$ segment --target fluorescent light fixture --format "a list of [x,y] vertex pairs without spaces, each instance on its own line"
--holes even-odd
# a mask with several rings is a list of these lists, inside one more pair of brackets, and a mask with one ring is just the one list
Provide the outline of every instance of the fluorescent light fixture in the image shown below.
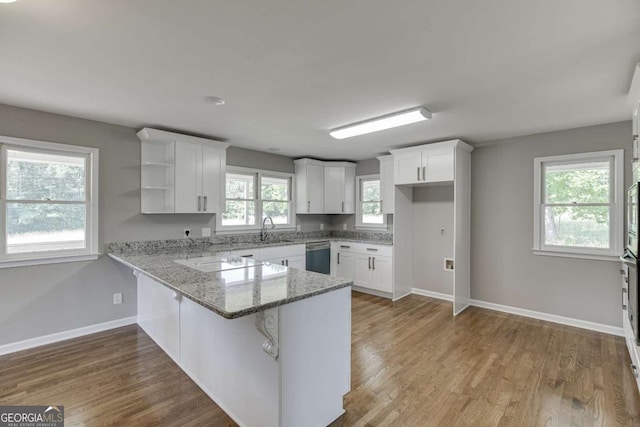
[[18,1],[16,0],[0,0],[0,3],[12,3]]
[[330,134],[333,138],[342,139],[392,128],[401,126],[425,120],[431,119],[432,115],[429,111],[422,107],[410,109],[357,123],[331,130]]

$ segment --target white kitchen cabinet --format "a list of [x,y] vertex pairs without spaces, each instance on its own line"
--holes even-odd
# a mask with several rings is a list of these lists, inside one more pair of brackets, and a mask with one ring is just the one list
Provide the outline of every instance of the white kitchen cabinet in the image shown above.
[[206,139],[148,128],[144,128],[138,134],[141,141],[141,213],[221,213],[223,192],[225,181],[226,151],[228,144]]
[[177,364],[180,360],[180,311],[181,295],[164,286],[159,284],[144,274],[136,272],[137,280],[137,302],[138,324]]
[[355,164],[344,162],[326,162],[324,168],[324,214],[351,214],[355,213]]
[[393,247],[388,245],[380,245],[346,242],[333,242],[332,250],[335,254],[334,270],[331,275],[352,280],[356,290],[365,291],[369,290],[377,291],[376,295],[391,295],[393,291]]
[[352,253],[344,251],[338,251],[336,254],[336,272],[335,276],[343,278],[350,280],[354,280],[354,271],[355,255]]
[[395,193],[394,174],[394,164],[392,155],[378,157],[380,164],[381,204],[382,214],[394,214],[394,197]]
[[417,147],[413,147],[395,150],[391,150],[393,158],[394,184],[398,185],[435,183],[453,181],[454,179],[454,164],[455,148],[457,141],[447,141],[445,142],[428,144]]
[[320,214],[324,213],[324,162],[311,159],[299,159],[294,161],[295,165],[296,189],[296,214]]
[[299,159],[294,161],[296,172],[296,202],[297,214],[355,214],[355,164],[347,162],[324,162],[312,159]]

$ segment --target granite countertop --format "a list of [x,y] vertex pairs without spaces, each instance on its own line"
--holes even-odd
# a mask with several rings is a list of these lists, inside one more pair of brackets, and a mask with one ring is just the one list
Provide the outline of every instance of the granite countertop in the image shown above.
[[[157,248],[141,245],[144,242],[136,242],[136,245],[121,246],[119,250],[108,250],[108,256],[121,263],[152,278],[189,299],[228,319],[237,318],[352,285],[351,281],[322,274],[298,270],[293,268],[235,257],[224,258],[222,253],[239,249],[300,244],[306,241],[333,240],[316,238],[290,242],[283,242],[264,244],[255,243],[221,244]],[[185,265],[202,257],[208,257],[202,261],[204,266],[223,261],[225,266],[222,271],[205,272]]]

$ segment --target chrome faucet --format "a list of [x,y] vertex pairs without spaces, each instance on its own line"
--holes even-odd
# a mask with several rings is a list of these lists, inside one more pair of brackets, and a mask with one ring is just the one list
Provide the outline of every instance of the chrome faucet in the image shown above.
[[270,216],[266,216],[263,220],[260,238],[260,240],[264,242],[268,239],[268,232],[266,227],[267,219],[271,224],[271,229],[275,228],[275,225],[272,218]]

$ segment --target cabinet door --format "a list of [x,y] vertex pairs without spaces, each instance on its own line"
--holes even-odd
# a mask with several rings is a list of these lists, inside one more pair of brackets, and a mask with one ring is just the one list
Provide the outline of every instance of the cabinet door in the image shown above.
[[367,288],[371,288],[371,257],[366,255],[355,254],[354,275],[353,281],[355,286]]
[[[175,165],[175,213],[197,213],[201,211],[202,207],[202,145],[180,142],[176,142]],[[200,211],[198,208],[198,202],[200,196]]]
[[216,213],[221,212],[222,194],[222,184],[224,180],[223,171],[222,153],[217,149],[205,146],[203,146],[202,151],[202,212]]
[[422,152],[422,161],[424,169],[422,178],[426,182],[433,182],[454,181],[454,148],[446,148],[444,149],[430,149]]
[[137,277],[137,297],[138,323],[147,334],[178,364],[180,360],[180,341],[179,337],[180,321],[180,297],[173,291],[143,274],[139,273]]
[[353,281],[354,279],[354,254],[347,252],[338,252],[337,257],[336,271],[337,270],[336,276]]
[[378,290],[391,293],[393,289],[392,282],[393,282],[392,265],[392,258],[382,257],[376,257],[372,257],[371,287]]
[[394,154],[394,184],[397,185],[417,183],[422,180],[422,169],[421,171],[422,163],[421,152],[417,151],[414,152]]
[[342,213],[349,214],[355,214],[355,191],[356,187],[355,168],[351,167],[346,167],[344,175],[344,207]]
[[345,167],[328,166],[324,166],[324,214],[336,214],[343,213],[344,209]]
[[394,197],[395,189],[393,171],[393,161],[380,161],[381,196],[382,214],[394,214]]
[[307,180],[306,191],[307,207],[306,212],[309,213],[320,214],[324,213],[324,166],[309,164],[307,167]]

